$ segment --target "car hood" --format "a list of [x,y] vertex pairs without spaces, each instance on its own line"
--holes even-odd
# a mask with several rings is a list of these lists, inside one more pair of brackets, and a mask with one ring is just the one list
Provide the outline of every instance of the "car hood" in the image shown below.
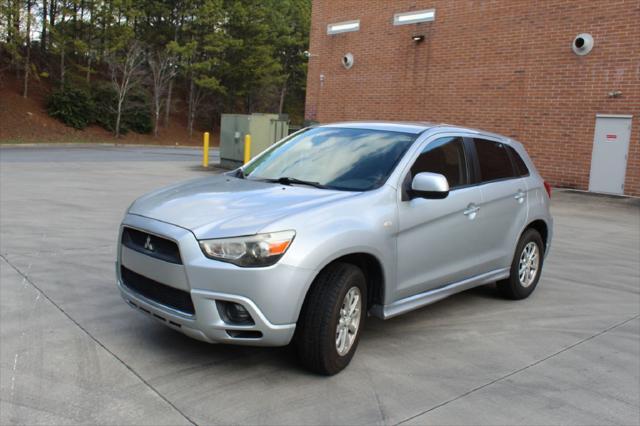
[[129,213],[162,221],[191,230],[198,239],[227,237],[256,234],[267,225],[288,215],[295,214],[318,205],[352,196],[357,193],[342,191],[328,190],[296,185],[288,186],[239,178],[223,175],[218,175],[177,184],[148,194],[135,201],[129,209]]

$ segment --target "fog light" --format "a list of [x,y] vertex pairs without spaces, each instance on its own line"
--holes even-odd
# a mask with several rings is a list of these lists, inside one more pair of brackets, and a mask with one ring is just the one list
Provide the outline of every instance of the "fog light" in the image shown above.
[[251,316],[244,306],[237,303],[226,301],[215,301],[220,315],[225,323],[239,325],[253,325],[254,322]]

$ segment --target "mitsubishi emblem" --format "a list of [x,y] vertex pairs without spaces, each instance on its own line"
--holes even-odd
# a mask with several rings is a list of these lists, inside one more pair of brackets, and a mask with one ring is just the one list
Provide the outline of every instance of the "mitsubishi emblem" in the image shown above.
[[145,243],[144,246],[145,249],[150,251],[154,251],[154,247],[151,241],[151,237],[152,236],[148,235]]

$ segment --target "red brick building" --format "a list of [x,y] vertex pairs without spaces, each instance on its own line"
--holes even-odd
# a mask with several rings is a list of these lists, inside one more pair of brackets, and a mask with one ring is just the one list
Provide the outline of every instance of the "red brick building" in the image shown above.
[[[442,122],[475,127],[504,134],[524,143],[545,179],[558,186],[599,191],[597,179],[618,181],[619,190],[607,189],[602,191],[640,196],[640,0],[585,1],[581,0],[501,0],[497,1],[465,0],[314,0],[312,22],[306,104],[306,119],[322,122],[369,119]],[[625,131],[629,132],[627,149],[625,145]],[[587,33],[574,45],[576,37]]]

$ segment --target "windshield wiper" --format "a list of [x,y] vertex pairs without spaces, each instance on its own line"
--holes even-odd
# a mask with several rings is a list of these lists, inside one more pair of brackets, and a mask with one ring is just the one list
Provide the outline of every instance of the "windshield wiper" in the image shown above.
[[269,182],[279,183],[285,185],[297,184],[311,186],[316,188],[325,189],[328,187],[323,185],[318,182],[308,181],[290,177],[279,177],[281,178],[269,179],[264,179],[264,181]]

